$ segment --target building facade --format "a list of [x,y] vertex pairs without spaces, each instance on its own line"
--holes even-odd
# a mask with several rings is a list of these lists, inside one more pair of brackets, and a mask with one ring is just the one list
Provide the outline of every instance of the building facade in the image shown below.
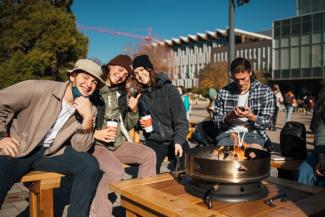
[[[325,11],[320,12],[310,13],[312,9],[316,7],[312,4],[319,5],[325,3],[325,0],[317,1],[297,0],[298,6],[297,12],[300,16],[279,20],[273,22],[273,68],[272,79],[283,85],[283,89],[294,89],[297,95],[301,95],[307,93],[311,93],[315,96],[321,87],[321,81],[324,77],[325,73]],[[309,8],[304,8],[307,4]]]
[[[172,75],[170,75],[174,84],[183,86],[186,88],[198,87],[199,83],[199,77],[200,71],[206,67],[210,63],[218,61],[222,62],[227,61],[227,51],[228,40],[227,31],[219,29],[215,31],[208,31],[204,33],[198,33],[194,35],[189,35],[185,37],[174,38],[170,40],[163,40],[158,42],[153,46],[168,46],[170,50],[170,56],[171,58],[168,62],[172,64],[168,67],[172,69]],[[251,44],[248,42],[256,42],[268,40],[271,45],[271,37],[260,34],[245,31],[237,29],[235,29],[235,38],[236,46],[240,46],[244,43],[247,43],[247,46],[242,47],[242,49],[237,50],[239,55],[243,54],[248,56],[251,55],[253,59],[257,59],[254,63],[256,66],[261,65],[266,68],[271,68],[271,50],[270,46],[265,46],[265,48],[260,47],[260,49],[254,44],[255,48],[249,49],[248,48]],[[263,61],[259,56],[264,55]],[[219,55],[217,54],[222,50]]]
[[[253,70],[262,72],[267,73],[272,73],[272,42],[271,38],[259,41],[237,44],[235,48],[235,53],[236,57],[243,57],[249,60],[251,63]],[[223,46],[223,47],[212,48],[212,62],[215,63],[224,62],[228,62],[228,47]]]

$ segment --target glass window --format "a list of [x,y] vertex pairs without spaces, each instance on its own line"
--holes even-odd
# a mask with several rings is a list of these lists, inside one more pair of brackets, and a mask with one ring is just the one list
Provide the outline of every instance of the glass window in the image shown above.
[[281,29],[282,37],[286,37],[290,36],[290,19],[286,19],[288,20],[282,20],[282,24]]
[[287,38],[282,38],[281,41],[281,47],[288,47],[289,45],[289,39]]
[[290,70],[282,70],[282,78],[290,78]]
[[312,72],[313,76],[313,77],[318,78],[316,77],[321,78],[322,76],[322,74],[321,67],[316,67],[318,68],[313,68],[313,74]]
[[280,79],[280,75],[281,71],[279,70],[275,70],[274,73],[274,79]]
[[301,68],[305,68],[310,67],[310,47],[308,46],[302,46],[301,49]]
[[309,68],[305,68],[307,69],[302,69],[302,77],[305,78],[311,78],[311,69]]
[[301,37],[301,43],[302,45],[309,44],[310,44],[310,35],[304,35],[302,36]]
[[280,44],[280,40],[279,39],[275,39],[274,41],[273,39],[273,47],[275,48],[279,48]]
[[280,27],[274,27],[274,37],[275,39],[280,38],[280,34],[281,30],[280,32]]
[[291,77],[294,78],[300,78],[300,69],[292,69],[291,72]]
[[320,67],[321,65],[321,45],[319,44],[317,45],[313,45],[312,48],[312,67]]
[[319,11],[320,10],[319,5],[320,7],[320,0],[313,0],[311,1],[310,2],[310,11],[312,12]]
[[281,32],[280,28],[281,26],[281,22],[280,21],[277,21],[273,22],[273,30],[274,38],[279,38],[280,36],[280,32]]
[[291,39],[291,46],[298,46],[299,44],[299,37],[297,36],[293,37]]
[[296,18],[293,18],[291,21],[291,34],[294,35],[300,35],[301,29],[301,24],[300,17]]
[[273,55],[274,63],[273,61],[274,67],[273,66],[274,70],[279,70],[280,68],[280,57],[279,59],[280,54],[279,49],[275,49],[273,53],[274,57]]
[[299,62],[299,47],[294,47],[292,48],[291,49],[290,57],[291,63],[291,68],[297,68],[301,67],[299,65],[300,60]]
[[321,32],[322,28],[322,22],[323,16],[322,18],[322,13],[317,14],[313,15],[313,32]]
[[289,49],[287,48],[283,49],[281,49],[281,69],[289,69]]
[[311,15],[307,15],[309,16],[303,16],[302,19],[302,34],[307,34],[311,32]]
[[316,33],[312,34],[312,43],[320,43],[321,41],[321,33]]

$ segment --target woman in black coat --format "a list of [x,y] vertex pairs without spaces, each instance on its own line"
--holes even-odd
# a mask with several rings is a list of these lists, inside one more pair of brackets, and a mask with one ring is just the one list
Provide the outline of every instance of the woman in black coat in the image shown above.
[[[139,113],[144,115],[150,113],[152,120],[152,124],[153,128],[152,132],[144,131],[145,144],[155,150],[157,158],[157,163],[156,167],[157,173],[159,173],[161,164],[165,157],[169,155],[171,150],[173,155],[183,156],[183,148],[188,150],[188,145],[186,141],[186,137],[188,130],[188,122],[184,105],[181,97],[176,87],[172,85],[166,74],[162,73],[156,74],[153,66],[147,55],[139,55],[133,61],[134,75],[138,83],[142,86],[143,90],[139,106]],[[142,128],[148,127],[147,125],[151,122],[140,120],[140,124]]]

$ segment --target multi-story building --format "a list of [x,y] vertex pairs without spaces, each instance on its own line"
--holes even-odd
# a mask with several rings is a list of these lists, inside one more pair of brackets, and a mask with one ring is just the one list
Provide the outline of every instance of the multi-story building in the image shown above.
[[[247,59],[251,62],[253,70],[258,71],[265,73],[272,73],[272,41],[271,37],[261,36],[265,38],[259,41],[255,41],[244,43],[236,44],[235,50],[235,57],[243,57]],[[222,46],[223,47],[212,48],[212,62],[215,63],[224,62],[228,62],[228,47]]]
[[321,81],[324,77],[325,65],[325,0],[297,0],[297,16],[285,19],[279,20],[273,22],[273,68],[272,79],[278,82],[283,90],[294,89],[298,97],[307,93],[317,94],[317,93],[321,87]]
[[[227,61],[227,51],[228,40],[227,31],[219,29],[215,31],[208,31],[204,33],[198,33],[194,35],[189,35],[185,37],[174,38],[170,40],[163,40],[156,43],[155,45],[164,46],[168,46],[170,49],[170,58],[169,62],[172,73],[171,77],[175,85],[181,85],[187,88],[197,87],[199,82],[198,80],[200,71],[206,67],[210,62],[219,62]],[[242,55],[252,56],[248,59],[257,59],[254,63],[256,67],[260,66],[270,70],[271,62],[271,37],[260,34],[245,31],[237,29],[235,29],[235,38],[236,46],[240,45],[241,49],[237,50],[238,56]],[[259,41],[263,44],[256,45]],[[249,46],[254,46],[250,50]],[[247,46],[243,44],[247,42]]]

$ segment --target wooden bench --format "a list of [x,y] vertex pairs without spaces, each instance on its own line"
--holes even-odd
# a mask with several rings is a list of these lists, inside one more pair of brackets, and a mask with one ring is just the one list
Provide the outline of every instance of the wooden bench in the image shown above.
[[288,160],[279,161],[271,160],[271,167],[276,168],[278,171],[278,177],[280,178],[284,178],[292,180],[294,179],[295,173],[296,170],[303,161],[304,160],[298,159],[289,159],[291,160],[286,159]]
[[65,175],[61,174],[52,172],[32,171],[22,177],[20,181],[24,183],[31,182],[31,185],[27,188],[29,188],[29,203],[30,217],[54,217],[53,198],[53,189],[60,187],[61,178]]

